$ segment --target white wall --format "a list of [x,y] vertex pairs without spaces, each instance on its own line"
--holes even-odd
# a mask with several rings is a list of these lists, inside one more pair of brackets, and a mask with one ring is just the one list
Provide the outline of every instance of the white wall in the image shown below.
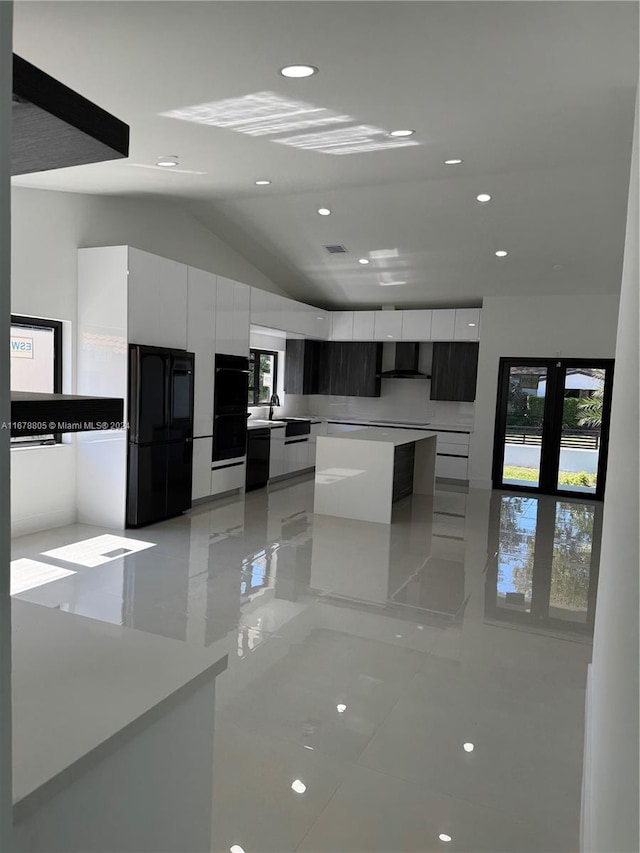
[[[268,278],[181,208],[167,202],[47,191],[14,187],[12,193],[11,309],[13,313],[65,320],[65,392],[75,391],[75,333],[77,314],[77,248],[90,246],[129,245],[268,290],[281,292]],[[75,470],[75,439],[70,439],[71,452],[60,453],[58,448],[39,448],[12,454],[12,477],[17,484],[13,488],[13,536],[76,521]]]
[[490,488],[499,359],[505,357],[570,358],[613,358],[615,354],[619,297],[608,295],[543,296],[532,294],[524,297],[486,297],[483,302],[480,339],[474,434],[472,435],[469,465],[469,478],[472,486]]
[[622,281],[612,409],[607,485],[605,495],[602,540],[593,652],[588,693],[581,849],[588,853],[629,853],[640,850],[638,823],[639,783],[638,779],[639,661],[639,545],[638,534],[639,500],[639,353],[638,243],[639,131],[637,102],[634,145]]
[[[10,561],[10,499],[9,484],[10,464],[9,435],[7,430],[0,430],[0,722],[0,850],[12,850],[12,731],[11,668],[12,664],[11,641]],[[9,304],[11,223],[10,218],[11,100],[12,50],[12,2],[1,2],[0,7],[0,422],[10,420]]]

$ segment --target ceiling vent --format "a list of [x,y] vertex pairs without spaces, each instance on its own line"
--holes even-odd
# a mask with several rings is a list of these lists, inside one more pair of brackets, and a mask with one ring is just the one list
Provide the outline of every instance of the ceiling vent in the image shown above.
[[329,254],[341,254],[348,253],[348,251],[344,245],[335,244],[337,245],[328,245],[324,247]]

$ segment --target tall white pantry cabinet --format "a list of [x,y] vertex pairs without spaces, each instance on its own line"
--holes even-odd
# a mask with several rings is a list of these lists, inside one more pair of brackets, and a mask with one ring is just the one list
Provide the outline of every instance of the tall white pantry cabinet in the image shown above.
[[[249,355],[250,287],[128,246],[79,249],[78,267],[77,393],[122,397],[125,401],[125,424],[127,420],[128,347],[130,343],[185,349],[195,353],[193,500],[218,492],[211,463],[213,424],[214,365],[216,352]],[[79,434],[77,476],[78,498],[78,521],[119,528],[125,525],[127,449],[127,431],[123,430]],[[238,471],[238,487],[244,485],[244,471]]]

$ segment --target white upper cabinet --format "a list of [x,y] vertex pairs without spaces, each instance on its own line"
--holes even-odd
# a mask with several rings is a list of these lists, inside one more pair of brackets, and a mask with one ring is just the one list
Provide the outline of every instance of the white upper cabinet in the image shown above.
[[183,264],[129,247],[128,258],[128,338],[131,343],[186,349],[187,329],[187,267]]
[[327,312],[309,305],[305,305],[304,318],[304,334],[309,337],[323,340],[327,339],[330,326],[330,314]]
[[455,309],[455,317],[454,340],[467,340],[474,341],[479,339],[480,312],[480,308],[466,308],[464,309]]
[[402,311],[402,341],[431,341],[432,317],[432,310],[421,309],[419,310],[406,310]]
[[431,340],[435,340],[454,341],[455,314],[455,309],[433,309],[432,315]]
[[283,329],[283,297],[276,294],[253,287],[250,287],[250,294],[251,305],[250,316],[250,323],[268,328]]
[[375,311],[356,311],[353,315],[353,335],[352,339],[355,341],[370,341],[374,340],[374,329]]
[[215,351],[219,353],[248,356],[249,349],[250,305],[250,290],[249,286],[218,275],[216,293],[215,342]]
[[353,340],[353,327],[354,311],[337,311],[332,313],[332,319],[331,340],[338,341],[338,340],[349,341]]
[[402,311],[374,311],[375,318],[374,325],[374,339],[380,341],[388,341],[389,339],[400,340],[402,332]]
[[[216,288],[216,278],[214,274],[189,267],[188,272],[187,311],[187,349],[195,353],[194,416],[194,436],[211,436],[213,429],[213,401],[215,342]],[[207,471],[206,480],[207,489],[210,484],[210,471]]]

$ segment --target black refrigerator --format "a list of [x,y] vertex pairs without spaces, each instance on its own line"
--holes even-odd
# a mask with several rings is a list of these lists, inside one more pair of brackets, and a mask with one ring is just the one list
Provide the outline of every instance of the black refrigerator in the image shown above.
[[181,350],[139,345],[129,345],[129,431],[126,523],[128,527],[139,527],[177,515],[191,507],[193,443],[194,354]]

